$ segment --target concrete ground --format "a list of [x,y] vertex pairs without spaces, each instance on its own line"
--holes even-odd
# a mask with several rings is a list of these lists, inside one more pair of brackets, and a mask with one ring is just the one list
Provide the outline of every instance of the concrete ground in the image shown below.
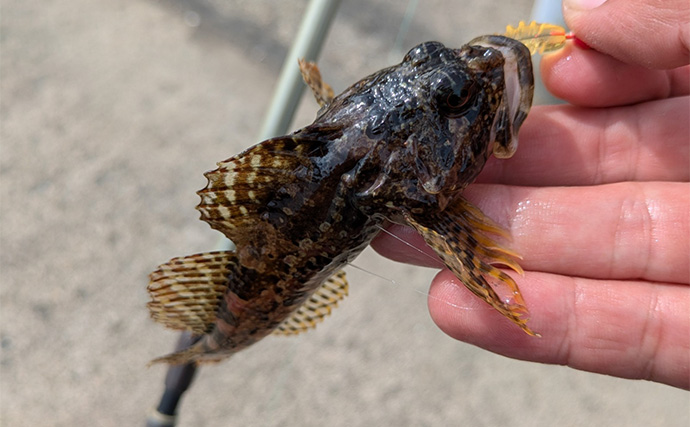
[[[170,257],[213,249],[219,235],[198,219],[196,191],[206,185],[202,173],[255,141],[284,56],[305,9],[306,1],[146,0],[46,0],[39,2],[2,0],[0,36],[1,106],[0,187],[1,247],[0,340],[0,426],[142,426],[146,413],[159,399],[165,367],[146,368],[147,361],[170,350],[177,335],[150,321],[145,305],[147,273]],[[690,422],[688,393],[658,384],[623,380],[556,367],[513,361],[450,339],[437,329],[428,316],[424,292],[434,271],[391,263],[368,251],[354,263],[374,274],[349,267],[350,297],[314,332],[295,338],[270,338],[217,366],[204,367],[181,407],[180,426],[373,426],[495,426],[687,426]],[[395,42],[408,2],[353,0],[343,2],[319,63],[327,81],[340,90],[364,75],[400,59],[406,48],[432,38],[457,46],[478,34],[494,32],[529,16],[531,1],[419,0],[408,31],[396,48]],[[317,108],[309,97],[301,106],[297,126],[309,123]]]

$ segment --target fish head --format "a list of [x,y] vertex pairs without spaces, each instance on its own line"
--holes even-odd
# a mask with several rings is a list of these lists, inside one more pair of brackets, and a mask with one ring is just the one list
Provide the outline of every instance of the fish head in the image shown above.
[[412,49],[403,60],[421,78],[417,81],[416,96],[417,109],[426,112],[419,116],[420,123],[413,126],[418,130],[407,137],[406,143],[410,152],[410,159],[414,164],[421,189],[431,194],[452,193],[462,189],[474,180],[483,167],[490,153],[500,158],[509,158],[517,149],[518,131],[531,106],[533,90],[533,78],[530,53],[523,44],[512,39],[499,36],[483,36],[458,49],[450,49],[437,42],[426,42]]
[[530,52],[521,42],[502,36],[482,36],[457,49],[449,48],[438,42],[425,42],[411,49],[399,64],[382,70],[354,84],[335,99],[317,119],[316,125],[325,128],[337,127],[343,131],[336,143],[345,147],[340,152],[349,152],[360,164],[347,175],[347,181],[353,185],[360,205],[374,206],[404,204],[410,201],[439,205],[442,210],[450,199],[474,180],[491,154],[501,158],[509,158],[517,149],[517,134],[531,106],[533,91],[533,78]]

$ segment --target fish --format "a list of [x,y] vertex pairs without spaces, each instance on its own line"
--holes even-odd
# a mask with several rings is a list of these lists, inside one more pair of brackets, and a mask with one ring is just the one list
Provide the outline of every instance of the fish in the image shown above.
[[236,249],[203,253],[171,259],[150,274],[148,308],[153,319],[168,327],[189,332],[199,339],[187,348],[151,361],[175,364],[218,362],[272,334],[291,335],[309,330],[328,316],[349,291],[344,269],[389,222],[413,227],[466,287],[530,335],[537,335],[527,326],[528,310],[514,279],[495,265],[502,265],[522,274],[517,254],[502,244],[510,234],[462,197],[462,191],[476,179],[490,155],[507,159],[517,150],[518,132],[531,107],[534,84],[530,53],[522,43],[508,37],[491,35],[478,37],[456,50],[434,41],[422,43],[409,50],[400,63],[366,76],[335,97],[316,65],[302,60],[299,66],[320,107],[313,123],[292,133],[263,141],[224,161],[205,174],[209,184],[198,192],[200,218],[235,243]]

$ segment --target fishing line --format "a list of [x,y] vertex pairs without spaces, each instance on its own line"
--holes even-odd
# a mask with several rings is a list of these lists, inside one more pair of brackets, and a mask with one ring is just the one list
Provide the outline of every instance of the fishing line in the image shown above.
[[[437,258],[429,254],[413,244],[398,236],[386,229],[380,225],[376,225],[377,228],[407,246],[422,254],[434,262],[438,266],[445,269],[445,265]],[[453,307],[457,309],[466,310],[474,310],[467,307],[463,307],[438,297],[432,295],[427,291],[423,291],[416,288],[412,287],[414,291],[431,299]],[[352,263],[348,264],[355,268],[399,287],[407,287],[392,279],[367,270]]]
[[410,243],[398,236],[392,233],[380,225],[376,225],[377,228],[400,242],[422,254],[433,261],[436,264],[442,268],[446,267],[439,259],[429,254],[421,249]]
[[378,274],[359,266],[352,263],[347,264],[356,269],[397,286],[397,287],[410,288],[415,292],[425,296],[431,299],[453,307],[457,309],[466,310],[473,310],[475,309],[460,306],[438,297],[430,295],[429,292],[420,290],[410,286],[403,285],[395,280]]

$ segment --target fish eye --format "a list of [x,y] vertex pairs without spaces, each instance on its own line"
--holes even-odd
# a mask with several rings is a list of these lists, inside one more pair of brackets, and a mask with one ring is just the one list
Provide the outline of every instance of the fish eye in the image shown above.
[[477,85],[473,80],[463,79],[461,81],[449,82],[440,86],[437,93],[437,100],[440,111],[447,117],[458,117],[474,105],[474,100],[477,94]]

